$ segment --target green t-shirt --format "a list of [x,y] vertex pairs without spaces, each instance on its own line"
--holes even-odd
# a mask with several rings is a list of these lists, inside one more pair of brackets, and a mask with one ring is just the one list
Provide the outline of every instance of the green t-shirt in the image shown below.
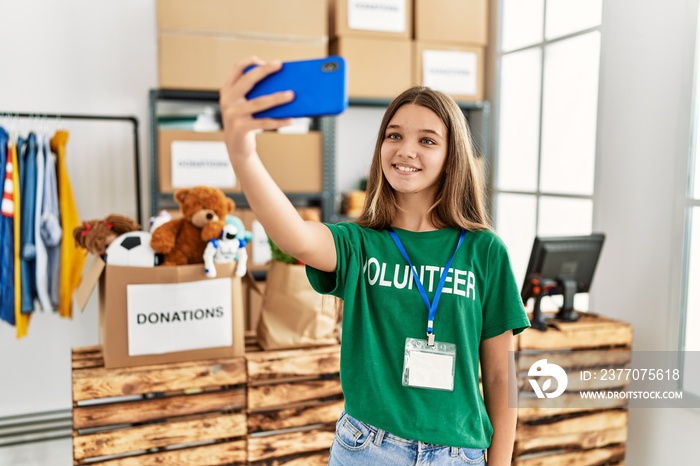
[[[400,437],[434,444],[484,449],[489,447],[493,431],[479,388],[479,349],[481,341],[512,330],[517,334],[529,326],[505,246],[493,232],[487,230],[467,232],[463,243],[452,264],[443,289],[434,323],[436,340],[456,344],[455,376],[454,391],[446,391],[402,386],[405,338],[409,337],[425,339],[428,311],[416,287],[408,265],[387,230],[379,231],[344,222],[327,225],[333,235],[337,252],[337,271],[329,274],[307,266],[307,274],[311,284],[318,292],[334,295],[344,300],[340,375],[346,410],[351,416]],[[432,302],[442,269],[454,252],[459,238],[459,230],[449,228],[426,233],[395,229]]]

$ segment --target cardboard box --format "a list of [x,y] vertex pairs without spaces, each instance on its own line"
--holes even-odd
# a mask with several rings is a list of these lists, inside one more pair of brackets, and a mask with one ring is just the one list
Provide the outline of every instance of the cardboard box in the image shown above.
[[175,31],[202,32],[224,34],[243,34],[281,39],[326,38],[328,33],[328,17],[327,2],[322,0],[199,0],[195,2],[190,0],[158,0],[157,7],[158,31]]
[[416,41],[415,46],[416,80],[419,85],[425,85],[448,94],[458,101],[481,101],[484,97],[484,47],[457,45],[444,43]]
[[415,0],[415,18],[414,23],[416,39],[424,41],[437,41],[463,43],[484,46],[488,44],[488,0]]
[[262,226],[257,220],[254,213],[249,209],[245,209],[241,208],[236,210],[235,214],[243,221],[246,231],[252,232],[252,237],[246,246],[248,254],[248,259],[247,268],[251,271],[258,271],[267,270],[268,264],[271,258],[271,250],[268,242],[268,238]]
[[414,84],[413,46],[411,40],[402,40],[347,36],[334,39],[331,44],[332,53],[343,56],[348,64],[349,84],[349,96],[357,98],[393,98]]
[[259,323],[261,313],[266,282],[264,281],[255,281],[255,287],[251,286],[247,286],[246,329],[252,331],[256,331]]
[[[220,188],[225,192],[241,192],[241,188],[231,167],[223,140],[223,132],[201,132],[160,129],[158,133],[158,162],[159,190],[164,193],[172,193],[176,188],[203,184]],[[319,192],[323,189],[322,170],[322,136],[320,132],[312,131],[304,134],[292,134],[272,132],[262,132],[256,136],[258,152],[263,163],[280,188],[287,193],[312,193]],[[224,187],[226,180],[232,181],[232,186]],[[177,163],[173,167],[173,159]]]
[[413,0],[331,0],[329,9],[331,37],[344,37],[348,36],[363,37],[395,38],[411,39],[413,34]]
[[228,36],[176,33],[159,33],[158,57],[159,61],[159,88],[203,90],[214,90],[218,91],[231,72],[235,64],[254,54],[264,60],[278,59],[284,61],[321,58],[327,56],[327,38],[304,41],[274,40],[262,37]]
[[99,310],[100,342],[103,348],[104,363],[106,368],[126,367],[217,358],[228,358],[244,355],[244,310],[242,304],[241,278],[233,276],[234,264],[217,264],[217,278],[205,277],[203,264],[168,267],[126,267],[106,265],[101,259],[95,257],[84,273],[82,281],[75,295],[80,307],[84,308],[95,285],[99,283]]
[[[266,232],[256,217],[253,211],[249,209],[239,208],[233,213],[243,221],[246,230],[252,232],[253,236],[250,242],[246,246],[248,253],[248,262],[247,264],[248,270],[255,271],[268,270],[268,263],[271,259],[271,252]],[[304,216],[307,212],[313,216],[320,219],[320,208],[316,207],[300,207],[296,209]]]
[[180,130],[160,129],[158,133],[158,171],[159,191],[165,193],[173,193],[176,188],[200,185],[206,185],[218,188],[225,192],[232,193],[241,191],[240,187],[235,178],[224,142],[223,132],[199,132]]

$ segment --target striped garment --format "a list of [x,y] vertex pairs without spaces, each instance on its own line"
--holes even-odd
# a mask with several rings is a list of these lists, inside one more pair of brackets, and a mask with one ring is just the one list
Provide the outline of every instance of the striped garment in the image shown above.
[[7,157],[5,177],[3,188],[1,210],[3,216],[11,218],[14,216],[14,197],[13,174],[13,162],[11,157]]

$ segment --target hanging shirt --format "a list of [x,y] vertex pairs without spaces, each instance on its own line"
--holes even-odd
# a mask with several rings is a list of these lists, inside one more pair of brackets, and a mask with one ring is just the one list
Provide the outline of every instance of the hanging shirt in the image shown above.
[[38,138],[36,158],[37,176],[35,207],[35,217],[34,240],[36,250],[35,269],[36,294],[42,311],[51,311],[53,308],[50,301],[49,295],[48,260],[47,249],[41,234],[42,215],[44,200],[45,170],[45,152],[48,136],[42,133]]
[[26,313],[34,312],[34,300],[36,296],[35,264],[36,252],[34,231],[35,227],[35,218],[37,171],[36,165],[37,139],[35,133],[29,133],[22,156],[24,162],[20,164],[22,168],[19,174],[21,179],[21,214],[22,218],[21,229],[20,257],[21,277],[21,312]]
[[48,291],[50,302],[54,310],[58,307],[59,301],[60,275],[60,263],[62,232],[60,221],[60,216],[58,192],[56,174],[56,157],[50,150],[48,134],[43,144],[46,158],[44,180],[44,197],[42,207],[42,213],[40,229],[41,236],[47,250],[47,269]]
[[13,218],[14,214],[14,193],[13,172],[16,166],[13,164],[11,147],[14,143],[10,141],[10,145],[7,146],[7,154],[5,164],[4,163],[5,170],[3,178],[3,188],[1,209],[1,213],[4,217]]
[[[60,129],[51,140],[51,149],[57,154],[57,171],[59,194],[59,203],[61,223],[64,232],[72,232],[80,223],[79,217],[67,168],[66,157],[66,145],[68,137],[68,132]],[[61,246],[60,288],[59,305],[59,312],[62,317],[72,317],[72,294],[79,284],[86,257],[83,251],[79,250],[73,241],[64,240]]]
[[[21,215],[20,209],[16,207],[20,205],[21,199],[20,180],[18,170],[13,170],[12,174],[13,180],[13,191],[15,208],[13,221],[14,255],[13,259],[14,269],[14,305],[16,328],[16,336],[19,338],[26,336],[29,323],[30,314],[22,314],[21,309],[21,298],[20,255],[20,237]],[[11,146],[12,160],[14,167],[19,167],[17,152],[15,146]]]
[[[0,126],[0,178],[3,182],[2,215],[0,215],[0,319],[14,326],[15,322],[14,305],[14,276],[13,253],[14,249],[13,240],[13,222],[11,206],[13,206],[13,200],[11,191],[13,187],[12,180],[12,159],[8,133]],[[9,178],[6,178],[8,167],[9,163]]]

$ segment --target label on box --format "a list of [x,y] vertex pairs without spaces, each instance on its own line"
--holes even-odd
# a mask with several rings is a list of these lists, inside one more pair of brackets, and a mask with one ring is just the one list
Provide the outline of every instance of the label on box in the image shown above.
[[391,32],[406,32],[406,0],[348,0],[348,27],[352,29]]
[[171,146],[171,170],[172,184],[173,188],[190,187],[201,185],[206,185],[219,188],[234,188],[236,182],[234,172],[229,159],[227,150],[224,142],[216,141],[172,141]]
[[253,244],[252,253],[252,264],[257,265],[264,265],[272,259],[272,254],[270,245],[268,241],[268,237],[261,223],[257,220],[253,220],[252,225],[252,240]]
[[473,52],[448,50],[424,50],[422,56],[422,65],[423,85],[448,94],[459,95],[473,95],[477,93],[477,54]]
[[164,284],[131,284],[127,286],[128,350],[130,356],[148,355],[228,346],[232,346],[232,295],[230,278],[221,278],[182,283]]

